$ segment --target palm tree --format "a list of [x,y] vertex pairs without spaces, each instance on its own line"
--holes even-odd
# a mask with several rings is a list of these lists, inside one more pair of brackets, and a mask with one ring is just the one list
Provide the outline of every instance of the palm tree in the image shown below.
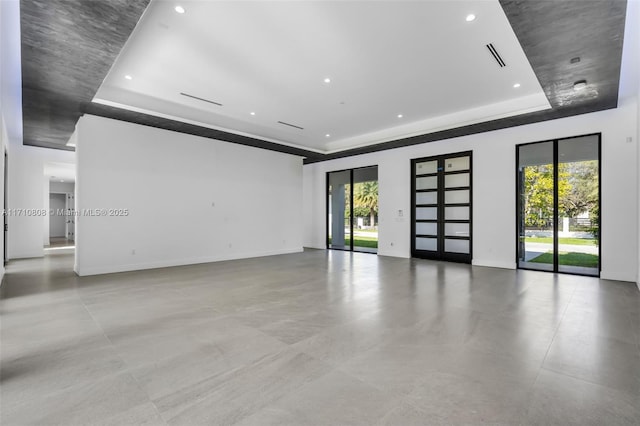
[[360,207],[365,208],[369,211],[370,219],[370,224],[373,228],[375,224],[375,216],[378,210],[378,181],[368,181],[366,182],[358,183],[354,185],[354,207]]

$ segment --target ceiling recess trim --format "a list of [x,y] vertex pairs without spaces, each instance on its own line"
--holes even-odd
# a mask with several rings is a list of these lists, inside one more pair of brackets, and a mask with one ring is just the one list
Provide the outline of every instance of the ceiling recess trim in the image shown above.
[[221,103],[206,99],[192,95],[182,92],[180,92],[180,95],[197,100],[212,104],[219,106],[224,106]]

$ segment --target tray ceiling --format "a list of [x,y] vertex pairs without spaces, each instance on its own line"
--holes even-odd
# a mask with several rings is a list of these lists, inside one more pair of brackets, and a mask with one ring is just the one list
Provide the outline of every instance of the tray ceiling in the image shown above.
[[[143,1],[77,2],[68,0],[21,1],[24,144],[64,149],[80,114],[87,113],[303,156],[310,162],[441,139],[616,107],[626,8],[626,1],[582,1],[544,2],[535,1],[315,2],[275,2],[181,1],[185,13],[175,12],[176,3],[161,0]],[[574,82],[586,80],[586,88],[574,90]]]

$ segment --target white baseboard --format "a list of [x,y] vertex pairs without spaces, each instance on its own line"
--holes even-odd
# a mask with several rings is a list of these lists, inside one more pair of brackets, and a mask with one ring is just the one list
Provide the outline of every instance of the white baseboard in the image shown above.
[[473,266],[479,266],[496,268],[507,269],[516,269],[517,265],[515,262],[494,261],[492,260],[479,260],[475,259],[471,262]]
[[391,257],[398,258],[402,258],[407,259],[411,257],[409,254],[402,251],[381,250],[379,248],[378,253],[378,255],[381,256]]
[[[600,278],[603,279],[618,281],[632,282],[636,282],[634,278],[620,274],[616,273],[617,272],[611,273],[610,273],[606,271],[601,271]],[[640,289],[640,284],[639,287]]]
[[303,247],[311,248],[316,249],[326,249],[326,242],[320,243],[314,242],[316,243],[309,243],[303,244]]
[[33,258],[44,257],[44,250],[40,252],[33,252],[15,253],[11,253],[8,260],[15,260]]
[[180,266],[215,262],[277,255],[298,253],[303,251],[302,247],[294,249],[273,250],[261,252],[243,253],[198,258],[171,260],[166,260],[151,262],[131,264],[113,265],[107,265],[94,267],[84,268],[78,265],[75,271],[78,276],[85,276],[143,270]]

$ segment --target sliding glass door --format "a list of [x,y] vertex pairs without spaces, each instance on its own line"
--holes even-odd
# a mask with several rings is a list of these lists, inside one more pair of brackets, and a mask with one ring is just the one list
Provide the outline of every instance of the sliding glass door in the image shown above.
[[377,166],[331,172],[327,173],[327,247],[333,249],[377,253],[378,241],[378,177]]
[[520,207],[518,251],[519,255],[519,267],[524,268],[550,271],[554,270],[553,260],[555,251],[555,218],[554,199],[555,194],[554,141],[545,142],[518,146],[519,167],[518,172],[518,183]]
[[518,212],[518,223],[517,259],[519,268],[599,276],[600,266],[600,135],[583,136],[517,146]]

